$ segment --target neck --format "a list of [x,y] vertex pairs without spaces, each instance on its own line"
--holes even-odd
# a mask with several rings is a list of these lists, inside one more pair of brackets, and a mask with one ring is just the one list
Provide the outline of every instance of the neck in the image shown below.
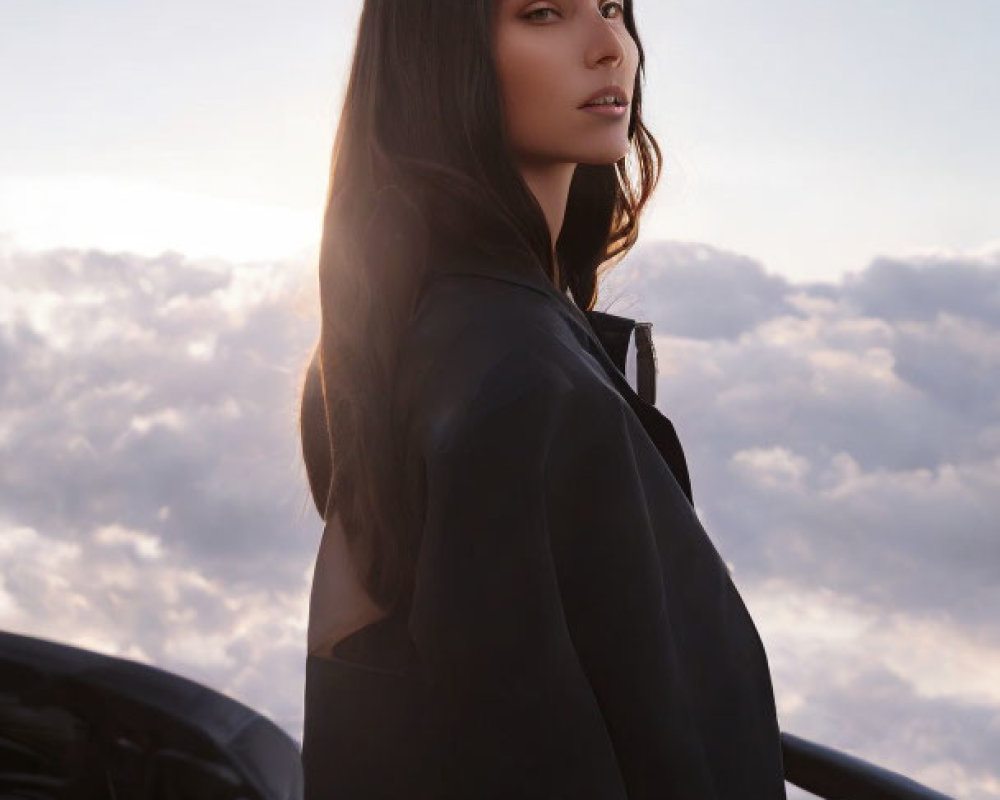
[[573,163],[535,163],[520,164],[522,176],[538,202],[544,214],[549,230],[553,251],[554,274],[553,279],[556,287],[560,289],[560,269],[554,251],[555,243],[558,239],[564,220],[570,186],[577,166]]

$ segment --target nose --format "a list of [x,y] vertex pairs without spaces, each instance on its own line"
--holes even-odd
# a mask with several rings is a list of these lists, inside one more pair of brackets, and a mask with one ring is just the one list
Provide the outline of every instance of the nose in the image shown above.
[[601,64],[606,63],[613,66],[621,65],[626,55],[626,44],[623,40],[623,35],[629,35],[623,25],[617,24],[602,15],[601,8],[596,8],[592,17],[588,17],[587,29],[588,33],[588,43],[587,58],[588,64]]

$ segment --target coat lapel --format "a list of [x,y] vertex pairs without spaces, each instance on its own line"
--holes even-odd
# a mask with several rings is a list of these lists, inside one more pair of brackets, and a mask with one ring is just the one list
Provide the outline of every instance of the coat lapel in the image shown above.
[[[614,347],[616,332],[627,322],[631,328],[637,328],[637,338],[642,342],[639,332],[645,330],[648,337],[648,350],[638,348],[637,361],[640,388],[644,385],[655,385],[655,353],[652,349],[651,323],[637,323],[631,319],[599,312],[603,316],[597,316],[592,312],[585,312],[592,329],[588,337],[591,351],[599,360],[621,395],[630,405],[668,465],[692,506],[693,497],[685,455],[673,424],[655,405],[638,394],[631,386],[625,376],[624,364],[620,368],[603,343],[602,331]],[[645,361],[647,365],[652,363],[652,380],[643,381],[641,366]],[[573,309],[578,308],[567,298],[563,298]],[[559,294],[553,286],[553,294]]]
[[[685,455],[673,424],[655,405],[656,364],[651,334],[651,323],[598,311],[583,311],[568,297],[562,294],[533,263],[527,263],[521,251],[511,249],[499,253],[487,254],[479,252],[448,259],[448,265],[439,272],[479,275],[524,286],[547,295],[555,301],[561,313],[584,334],[588,349],[598,361],[613,384],[635,413],[666,462],[689,502],[693,505],[693,496]],[[642,396],[630,385],[625,375],[628,346],[633,330],[637,333],[637,382]]]

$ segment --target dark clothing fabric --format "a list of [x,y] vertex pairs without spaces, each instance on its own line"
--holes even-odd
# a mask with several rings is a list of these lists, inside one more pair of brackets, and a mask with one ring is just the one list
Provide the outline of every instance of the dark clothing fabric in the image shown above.
[[442,800],[775,800],[785,797],[780,737],[764,645],[723,561],[695,514],[685,457],[671,420],[634,391],[623,373],[631,319],[581,310],[511,250],[510,256],[468,255],[447,260],[426,284],[401,353],[394,416],[411,485],[405,496],[421,535],[414,597],[400,612],[354,633],[334,648],[334,659],[308,656],[303,761],[306,800],[368,800],[403,797]]

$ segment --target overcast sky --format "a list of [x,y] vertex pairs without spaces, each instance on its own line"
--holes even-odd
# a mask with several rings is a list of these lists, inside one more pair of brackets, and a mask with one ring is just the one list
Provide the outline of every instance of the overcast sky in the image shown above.
[[[658,404],[675,424],[688,456],[697,508],[757,623],[770,658],[782,728],[875,761],[966,800],[1000,797],[1000,417],[1000,60],[995,43],[1000,7],[994,0],[740,3],[646,1],[636,8],[648,57],[646,116],[667,155],[666,173],[636,249],[607,282],[599,308],[653,322],[659,369]],[[285,2],[0,1],[0,373],[0,627],[143,660],[206,683],[258,708],[299,738],[309,580],[322,526],[309,497],[295,429],[300,378],[318,329],[314,258],[330,148],[359,3],[289,0]]]

